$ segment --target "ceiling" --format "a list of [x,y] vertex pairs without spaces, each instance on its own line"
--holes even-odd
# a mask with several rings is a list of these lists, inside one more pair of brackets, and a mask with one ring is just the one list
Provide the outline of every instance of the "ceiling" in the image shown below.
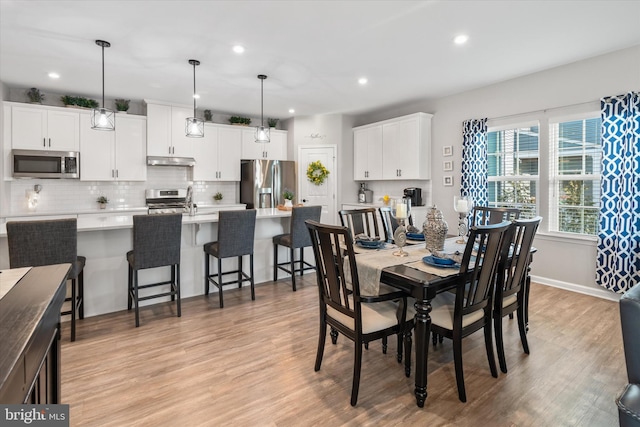
[[[260,116],[260,73],[269,76],[264,82],[264,116],[281,118],[331,113],[360,114],[419,99],[438,98],[640,44],[640,0],[502,1],[146,1],[55,1],[0,0],[0,80],[12,88],[35,87],[46,93],[88,96],[101,100],[101,48],[94,43],[97,38],[111,42],[111,47],[105,50],[105,98],[150,99],[192,105],[193,69],[188,60],[193,58],[202,61],[196,70],[199,109],[207,108],[220,113]],[[470,39],[464,46],[454,45],[453,38],[464,32]],[[233,53],[231,47],[240,43],[247,50],[241,55]],[[62,76],[55,81],[47,76],[52,70]],[[359,86],[357,80],[366,75],[368,84]]]

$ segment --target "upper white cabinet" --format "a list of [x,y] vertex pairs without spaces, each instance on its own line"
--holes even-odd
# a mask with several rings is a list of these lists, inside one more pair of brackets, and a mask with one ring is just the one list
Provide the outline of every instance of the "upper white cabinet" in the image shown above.
[[117,113],[115,132],[91,130],[89,114],[81,114],[80,119],[81,149],[80,166],[80,178],[84,181],[146,181],[146,120],[144,116],[131,116]]
[[363,180],[378,180],[382,179],[382,169],[383,165],[382,152],[382,125],[367,125],[369,126],[354,129],[354,180],[362,181]]
[[251,127],[242,129],[242,159],[260,159],[283,160],[287,160],[287,131],[270,129],[270,143],[255,143],[255,135],[256,131],[255,127]]
[[431,119],[432,115],[424,113],[416,113],[360,127],[354,129],[354,180],[396,180],[431,179]]
[[12,148],[19,149],[53,150],[58,151],[79,151],[79,110],[70,110],[58,107],[15,105],[11,105],[11,136]]
[[193,181],[240,181],[240,168],[242,133],[242,129],[232,126],[208,123],[205,123],[204,138],[193,138],[193,151],[196,162],[193,171]]
[[194,138],[190,138],[186,137],[185,128],[186,118],[193,116],[193,110],[186,108],[173,106],[165,104],[159,104],[147,102],[147,152],[149,156],[158,156],[193,157],[193,151],[192,147]]

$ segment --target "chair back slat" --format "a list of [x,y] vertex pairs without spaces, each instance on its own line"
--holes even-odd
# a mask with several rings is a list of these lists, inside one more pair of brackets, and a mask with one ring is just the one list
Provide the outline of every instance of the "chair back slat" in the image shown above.
[[[349,229],[344,227],[321,224],[316,221],[307,220],[306,224],[308,228],[316,262],[316,271],[321,302],[354,319],[356,326],[360,328],[359,300],[360,292],[355,255]],[[349,278],[345,268],[345,262],[349,262]]]
[[511,223],[505,221],[498,224],[472,227],[469,236],[462,259],[460,268],[462,280],[456,293],[456,308],[454,312],[454,321],[462,322],[462,316],[488,307],[493,293],[498,262],[503,238]]
[[513,221],[510,231],[505,237],[506,241],[501,252],[501,259],[498,274],[498,282],[496,285],[496,298],[500,300],[505,297],[519,292],[526,277],[529,263],[531,250],[533,241],[542,217],[538,216],[532,219]]
[[378,239],[383,240],[379,230],[377,214],[377,208],[362,208],[364,209],[344,210],[339,211],[342,226],[349,229],[352,241],[358,234],[365,234],[374,239]]
[[77,257],[77,218],[69,219],[26,221],[10,221],[6,223],[7,232],[10,268],[17,268],[31,266],[39,266],[66,263],[72,264],[73,268],[69,276],[73,278]]
[[474,206],[472,213],[472,226],[480,226],[498,224],[504,221],[511,221],[520,218],[520,210],[516,208],[490,207],[486,206]]

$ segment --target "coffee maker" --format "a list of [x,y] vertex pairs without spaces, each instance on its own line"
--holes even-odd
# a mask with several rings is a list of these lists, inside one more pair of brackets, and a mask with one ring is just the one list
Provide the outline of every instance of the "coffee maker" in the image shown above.
[[405,188],[404,190],[404,194],[403,198],[406,198],[411,200],[411,206],[422,206],[424,205],[422,197],[422,192],[421,188],[413,187],[409,187],[411,188]]

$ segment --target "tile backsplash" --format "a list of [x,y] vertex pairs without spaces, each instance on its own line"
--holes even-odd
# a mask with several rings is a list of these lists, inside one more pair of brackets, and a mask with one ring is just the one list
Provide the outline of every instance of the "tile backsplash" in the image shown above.
[[[147,182],[123,181],[106,182],[98,181],[85,181],[66,179],[57,180],[53,179],[19,179],[6,182],[6,188],[9,195],[10,206],[4,207],[0,215],[16,215],[34,213],[80,212],[98,210],[96,199],[100,196],[106,196],[109,200],[109,209],[136,208],[145,207],[145,189],[150,188],[186,188],[191,184],[194,190],[194,203],[202,205],[210,205],[214,203],[213,196],[216,192],[222,192],[224,203],[237,203],[239,196],[239,184],[235,182],[220,182],[192,181],[192,170],[186,167],[158,166],[147,167]],[[33,193],[35,185],[41,185],[36,208],[29,208],[29,194]]]

